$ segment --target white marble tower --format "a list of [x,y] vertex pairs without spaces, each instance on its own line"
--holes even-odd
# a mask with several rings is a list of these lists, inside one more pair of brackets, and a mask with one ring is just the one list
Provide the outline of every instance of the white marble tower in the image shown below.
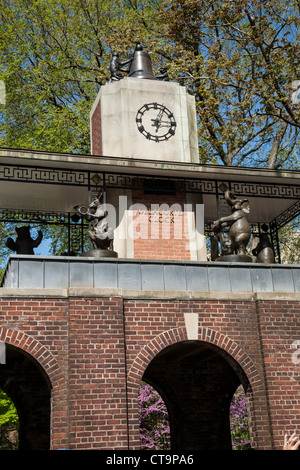
[[111,82],[102,86],[91,109],[90,117],[91,139],[91,153],[97,155],[152,160],[198,163],[198,145],[195,100],[194,96],[190,95],[183,86],[175,82],[161,80],[153,75],[150,57],[142,48],[137,48],[133,57],[128,76]]

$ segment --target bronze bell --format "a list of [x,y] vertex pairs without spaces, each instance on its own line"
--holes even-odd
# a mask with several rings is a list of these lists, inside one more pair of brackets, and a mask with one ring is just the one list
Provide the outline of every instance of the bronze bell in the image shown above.
[[130,66],[128,77],[154,80],[156,79],[154,75],[152,69],[151,59],[149,54],[143,50],[142,46],[138,42],[137,44],[134,53],[133,59]]

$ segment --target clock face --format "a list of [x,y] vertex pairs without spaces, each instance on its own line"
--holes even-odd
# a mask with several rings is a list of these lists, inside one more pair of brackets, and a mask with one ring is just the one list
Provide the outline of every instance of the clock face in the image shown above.
[[176,122],[173,113],[167,108],[164,105],[153,102],[155,103],[144,104],[138,111],[136,117],[136,122],[138,130],[148,139],[158,143],[169,139],[175,135],[176,126]]

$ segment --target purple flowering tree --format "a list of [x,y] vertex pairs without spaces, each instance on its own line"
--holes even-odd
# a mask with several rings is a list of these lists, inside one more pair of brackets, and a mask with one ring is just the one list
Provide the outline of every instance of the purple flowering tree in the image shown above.
[[[169,425],[168,412],[164,402],[156,390],[149,384],[142,382],[139,395],[139,414],[140,434],[141,450],[170,450],[170,429]],[[232,446],[233,450],[245,450],[249,445],[250,441],[249,436],[248,421],[246,403],[246,399],[243,387],[241,385],[236,391],[232,400],[230,408],[230,422],[232,442]]]
[[153,387],[146,383],[142,382],[139,395],[139,414],[140,434],[141,450],[166,450],[170,449],[170,429],[169,425],[168,412],[165,404],[161,397]]

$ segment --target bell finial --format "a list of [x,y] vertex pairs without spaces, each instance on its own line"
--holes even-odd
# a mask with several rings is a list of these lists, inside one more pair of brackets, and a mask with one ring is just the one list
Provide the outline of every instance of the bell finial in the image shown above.
[[152,68],[151,59],[149,54],[143,50],[143,48],[139,42],[137,41],[132,61],[129,70],[128,77],[134,78],[149,79],[154,80],[156,79],[153,73]]

